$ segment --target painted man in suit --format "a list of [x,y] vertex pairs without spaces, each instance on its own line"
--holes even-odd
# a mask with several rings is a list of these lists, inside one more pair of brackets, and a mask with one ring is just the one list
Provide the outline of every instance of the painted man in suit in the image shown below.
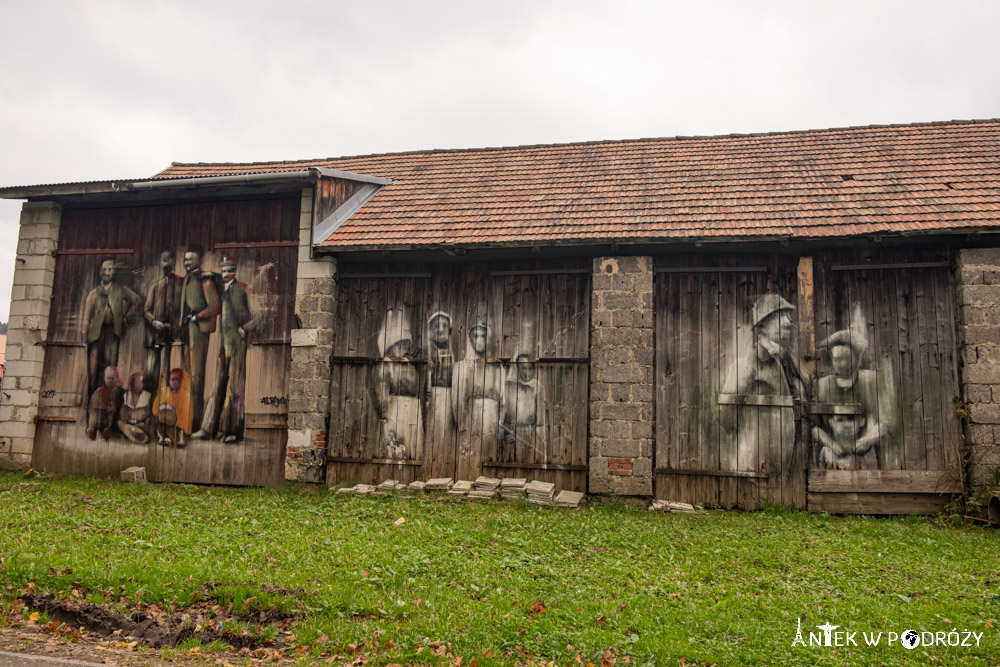
[[242,439],[244,427],[244,400],[246,376],[246,358],[250,335],[258,323],[260,310],[257,306],[252,289],[246,284],[236,280],[236,262],[230,258],[223,258],[220,268],[222,279],[219,358],[218,375],[214,404],[216,410],[221,410],[217,425],[213,424],[213,415],[207,413],[201,429],[193,437],[206,440],[214,430],[216,439],[221,439],[229,445]]
[[120,342],[128,326],[131,313],[141,305],[142,300],[140,296],[127,287],[115,282],[116,264],[112,259],[102,262],[100,273],[100,283],[90,291],[85,301],[84,318],[88,355],[88,379],[87,392],[88,396],[102,384],[102,374],[108,366],[117,367]]
[[192,405],[192,420],[194,424],[200,424],[202,418],[207,354],[210,336],[216,330],[217,320],[221,307],[217,276],[201,269],[204,252],[202,248],[195,246],[188,248],[184,256],[185,276],[181,287],[179,320],[177,326],[185,345],[185,363],[190,379],[190,390]]
[[145,345],[147,352],[146,375],[149,383],[155,390],[167,383],[167,372],[169,368],[169,357],[171,344],[175,337],[180,297],[182,278],[174,273],[175,253],[171,250],[164,250],[160,256],[161,277],[150,285],[145,301],[144,316],[147,325],[145,333]]

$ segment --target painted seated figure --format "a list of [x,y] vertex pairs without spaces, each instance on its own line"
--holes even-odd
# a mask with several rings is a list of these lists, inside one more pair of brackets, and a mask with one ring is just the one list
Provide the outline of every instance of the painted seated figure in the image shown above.
[[88,418],[87,435],[90,440],[95,440],[99,432],[106,441],[111,437],[111,428],[114,424],[115,416],[122,392],[116,367],[108,365],[104,370],[102,385],[95,390],[90,398],[88,406]]
[[156,432],[159,445],[168,447],[173,446],[182,447],[186,446],[186,438],[191,432],[193,421],[193,409],[188,378],[185,372],[178,367],[170,371],[168,384],[161,387],[153,403],[153,413],[156,420]]
[[151,394],[143,388],[143,374],[137,372],[130,375],[128,387],[119,412],[118,429],[131,441],[138,444],[145,444],[149,442],[150,431],[151,409]]

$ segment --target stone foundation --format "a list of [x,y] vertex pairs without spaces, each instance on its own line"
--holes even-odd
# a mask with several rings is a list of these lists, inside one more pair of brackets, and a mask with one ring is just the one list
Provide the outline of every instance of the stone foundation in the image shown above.
[[961,363],[960,371],[962,396],[968,415],[966,422],[965,437],[969,452],[968,469],[973,492],[980,495],[1000,490],[1000,247],[959,250],[956,272],[959,340]]
[[325,481],[325,469],[330,392],[330,356],[332,352],[336,263],[332,257],[311,259],[313,195],[309,191],[303,193],[300,223],[300,240],[296,290],[296,314],[300,327],[291,332],[291,365],[289,375],[289,400],[288,433],[285,466],[285,478],[293,481],[320,483]]
[[4,374],[0,391],[0,467],[25,468],[30,464],[35,432],[35,417],[37,413],[45,352],[44,343],[47,331],[55,268],[54,252],[57,246],[61,217],[61,205],[51,202],[27,202],[22,208],[10,308]]
[[653,271],[651,257],[611,257],[594,259],[592,286],[591,337],[589,493],[647,496],[652,494],[652,474],[654,402]]

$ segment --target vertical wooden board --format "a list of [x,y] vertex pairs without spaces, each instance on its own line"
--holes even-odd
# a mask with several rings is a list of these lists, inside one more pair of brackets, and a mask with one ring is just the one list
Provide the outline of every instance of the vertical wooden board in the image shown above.
[[[430,443],[426,450],[422,472],[424,480],[439,477],[453,477],[455,473],[456,443],[454,422],[449,408],[445,408],[438,422],[433,424],[429,418],[425,423]],[[429,291],[428,317],[437,312],[445,312],[452,321],[452,330],[448,343],[453,361],[458,359],[460,352],[456,335],[457,320],[454,308],[455,274],[453,267],[443,267],[434,271]],[[450,391],[441,392],[450,403],[451,399]],[[428,386],[428,394],[432,390]]]
[[[679,415],[678,468],[691,469],[701,469],[702,465],[698,449],[698,440],[702,418],[699,387],[702,364],[700,344],[701,336],[699,314],[700,288],[697,274],[681,274],[680,301],[678,366],[679,398]],[[699,501],[697,479],[685,474],[679,480],[680,496],[677,500],[694,503]]]
[[879,296],[875,302],[882,315],[878,321],[876,345],[879,353],[877,359],[878,368],[879,404],[887,406],[883,411],[888,414],[890,431],[887,437],[883,438],[878,456],[879,468],[883,470],[898,470],[904,468],[904,444],[909,426],[905,419],[901,390],[903,382],[902,363],[904,356],[900,346],[900,329],[899,318],[906,315],[900,313],[897,291],[897,276],[895,271],[884,270],[880,272]]
[[808,419],[802,410],[804,403],[810,400],[814,394],[815,371],[814,356],[816,346],[815,331],[815,298],[814,263],[812,257],[801,257],[793,271],[790,266],[787,274],[789,283],[788,288],[792,303],[797,304],[797,326],[792,330],[794,352],[791,358],[798,364],[803,380],[805,394],[799,398],[803,401],[793,409],[783,411],[782,433],[793,433],[792,441],[783,442],[784,472],[782,494],[782,503],[788,506],[804,509],[807,503],[806,483],[811,443],[811,437]]
[[[698,457],[700,470],[719,470],[720,456],[720,439],[718,397],[720,387],[719,374],[719,274],[713,272],[698,274],[700,311],[699,316],[700,348],[701,364],[696,390],[699,402]],[[695,479],[698,501],[713,507],[719,505],[719,476],[703,476]]]
[[921,386],[924,405],[922,426],[925,439],[925,455],[924,462],[927,470],[944,470],[944,435],[940,409],[938,405],[941,396],[942,372],[938,351],[940,343],[938,336],[936,301],[938,297],[936,286],[938,270],[930,269],[915,276],[920,336]]
[[[742,273],[742,287],[737,294],[738,325],[737,338],[738,377],[757,371],[758,359],[756,351],[757,343],[756,331],[751,318],[753,305],[764,290],[760,283],[762,278],[757,273]],[[740,405],[737,409],[737,464],[740,471],[760,472],[762,460],[760,449],[759,414],[755,408]],[[737,478],[738,506],[742,509],[751,510],[759,507],[762,494],[761,484],[756,478]],[[744,442],[749,438],[751,443]]]
[[954,288],[949,271],[939,270],[935,284],[936,294],[935,298],[939,364],[941,371],[941,385],[938,397],[942,427],[943,469],[957,473],[961,464],[961,425],[957,415],[954,399],[960,395],[958,375],[954,297]]
[[[720,393],[733,394],[737,393],[736,383],[738,378],[731,367],[737,363],[736,345],[737,331],[737,291],[739,287],[739,274],[726,272],[719,275],[720,284],[719,293],[719,363],[717,373]],[[730,471],[738,470],[736,442],[737,422],[737,405],[720,405],[716,396],[715,404],[719,414],[719,470]],[[737,506],[737,478],[724,477],[719,479],[719,505],[727,510]]]
[[899,389],[903,407],[902,421],[905,429],[903,468],[909,470],[926,469],[926,445],[923,424],[923,399],[921,383],[922,371],[920,353],[919,305],[917,299],[914,271],[904,269],[897,272],[897,281],[899,316],[898,320],[901,358],[901,385]]

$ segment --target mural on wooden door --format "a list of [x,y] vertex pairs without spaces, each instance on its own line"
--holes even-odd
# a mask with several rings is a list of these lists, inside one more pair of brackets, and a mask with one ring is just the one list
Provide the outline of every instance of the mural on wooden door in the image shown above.
[[357,278],[347,271],[340,276],[334,344],[327,476],[330,483],[349,480],[371,482],[392,478],[405,482],[436,477],[474,479],[480,475],[532,477],[557,482],[563,487],[585,491],[589,270],[530,269],[494,275],[480,265],[420,268],[415,274],[373,274],[368,266]]
[[128,464],[145,466],[149,480],[236,484],[272,484],[280,480],[287,415],[288,338],[292,320],[296,240],[298,221],[296,198],[256,201],[65,211],[60,237],[33,456],[34,467],[91,475],[117,476]]

